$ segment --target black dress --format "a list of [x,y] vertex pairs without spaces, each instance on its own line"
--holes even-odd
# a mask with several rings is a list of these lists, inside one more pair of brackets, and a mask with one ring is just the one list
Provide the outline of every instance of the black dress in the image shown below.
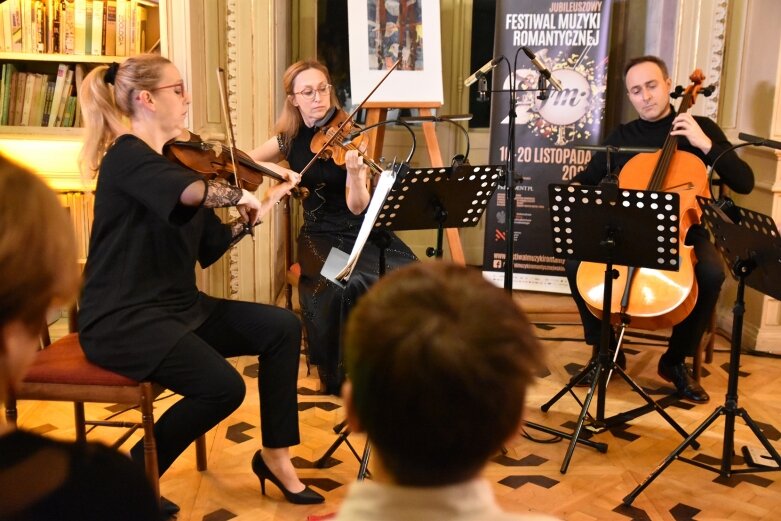
[[22,431],[14,431],[0,438],[0,519],[8,521],[40,521],[57,519],[63,521],[103,521],[109,519],[119,521],[157,521],[159,517],[157,502],[151,487],[143,472],[127,458],[103,445],[95,443],[64,443]]
[[[303,176],[300,185],[309,189],[311,195],[303,201],[304,219],[298,238],[298,261],[301,267],[299,294],[304,322],[308,337],[310,360],[325,375],[327,386],[334,390],[342,377],[340,343],[343,322],[354,303],[379,277],[379,249],[372,241],[366,244],[346,287],[341,288],[319,274],[332,246],[347,253],[351,252],[363,219],[363,214],[355,215],[348,209],[345,192],[347,171],[330,160],[318,160]],[[294,171],[301,171],[315,154],[309,148],[315,130],[302,125],[297,136],[292,140],[289,151],[282,150]],[[408,246],[392,233],[385,254],[385,268],[390,271],[417,259]]]

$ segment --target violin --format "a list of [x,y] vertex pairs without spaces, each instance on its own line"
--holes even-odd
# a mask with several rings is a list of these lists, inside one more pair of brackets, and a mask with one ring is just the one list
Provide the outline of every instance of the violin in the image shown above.
[[[313,157],[304,168],[299,172],[302,177],[312,166],[318,157],[322,157],[323,152],[327,149],[331,149],[330,153],[333,155],[337,148],[345,148],[349,146],[353,149],[360,149],[351,141],[346,145],[342,144],[347,135],[345,128],[351,128],[354,124],[353,119],[356,114],[391,73],[397,68],[401,61],[399,58],[379,81],[370,91],[361,103],[355,106],[349,116],[341,110],[337,112],[344,115],[337,118],[338,117],[331,117],[330,122],[332,122],[321,135],[318,131],[310,143],[310,149],[315,153]],[[382,173],[382,168],[377,165],[366,157],[359,151],[359,153],[373,173]],[[341,164],[344,164],[344,159],[345,152],[341,155],[342,159]],[[338,110],[333,108],[334,115]],[[319,148],[315,145],[319,143]]]
[[[262,184],[264,176],[283,182],[288,182],[285,178],[277,173],[254,162],[249,155],[233,147],[233,155],[236,159],[235,166],[231,154],[231,150],[218,144],[208,143],[202,140],[200,136],[185,130],[181,137],[167,143],[164,147],[163,154],[169,159],[187,168],[205,176],[209,180],[218,178],[234,182],[238,186],[254,191]],[[308,189],[301,187],[292,187],[291,196],[298,198],[305,198],[308,194]]]
[[[610,318],[613,323],[620,323],[622,314],[632,317],[632,325],[642,329],[655,330],[673,326],[686,318],[696,303],[698,291],[694,270],[696,260],[692,246],[685,245],[686,235],[690,227],[700,221],[701,211],[696,196],[710,197],[705,165],[696,155],[676,149],[679,137],[668,134],[661,150],[651,153],[640,153],[628,161],[622,169],[619,178],[619,187],[628,189],[676,192],[680,198],[678,235],[679,271],[673,271],[617,266],[613,268],[619,274],[614,283],[618,290],[613,292],[611,303],[613,310],[621,309]],[[591,311],[598,317],[602,315],[605,264],[582,262],[578,270],[577,286]],[[701,89],[706,96],[708,87],[701,87],[705,75],[697,68],[690,77],[691,84],[687,87],[677,113],[681,114],[689,111]]]
[[310,143],[310,149],[316,156],[326,160],[330,159],[340,166],[345,165],[346,152],[350,150],[356,150],[370,169],[372,176],[382,172],[382,168],[371,159],[363,153],[362,145],[366,140],[366,134],[358,134],[352,140],[346,141],[352,130],[358,128],[347,113],[343,110],[332,107],[323,119],[319,123],[323,126],[317,125],[317,130]]

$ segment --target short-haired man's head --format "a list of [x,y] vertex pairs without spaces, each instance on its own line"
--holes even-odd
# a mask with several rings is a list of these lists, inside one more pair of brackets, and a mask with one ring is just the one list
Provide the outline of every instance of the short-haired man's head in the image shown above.
[[542,354],[525,315],[507,293],[485,280],[478,271],[442,262],[412,264],[386,276],[359,301],[348,321],[345,337],[345,354],[348,374],[353,387],[352,398],[354,413],[376,448],[385,467],[397,483],[410,486],[435,486],[461,482],[475,476],[519,426],[527,386],[541,363]]
[[631,68],[642,63],[653,63],[657,65],[661,71],[664,79],[668,79],[669,75],[666,63],[659,57],[651,55],[645,55],[630,59],[625,65],[623,73],[623,78],[626,79],[627,74]]
[[0,156],[0,328],[12,321],[19,321],[32,332],[37,332],[42,326],[48,308],[54,304],[65,304],[76,296],[80,278],[77,263],[73,228],[70,219],[53,191],[37,176],[19,165]]

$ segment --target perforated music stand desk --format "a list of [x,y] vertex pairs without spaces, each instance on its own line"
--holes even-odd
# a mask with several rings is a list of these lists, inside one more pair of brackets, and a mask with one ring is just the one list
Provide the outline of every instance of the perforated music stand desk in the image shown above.
[[402,177],[397,180],[387,197],[374,225],[375,230],[401,231],[408,230],[437,229],[437,244],[434,253],[437,258],[442,256],[443,228],[456,228],[471,227],[477,225],[486,207],[504,174],[504,165],[461,165],[457,167],[432,167],[411,169]]
[[548,186],[554,257],[601,263],[605,264],[601,337],[598,357],[541,408],[545,412],[560,398],[567,393],[592,370],[596,371],[580,415],[561,469],[562,474],[566,471],[596,389],[598,397],[596,422],[604,424],[605,395],[608,373],[615,371],[648,403],[637,411],[647,412],[654,409],[677,431],[685,438],[689,434],[609,357],[609,351],[612,305],[613,265],[675,271],[679,270],[679,195],[674,193],[632,190],[613,187],[612,191],[602,186],[558,185],[552,184]]
[[[504,166],[482,166],[462,165],[457,167],[434,167],[410,169],[397,176],[373,223],[371,238],[380,250],[379,273],[384,274],[385,248],[389,241],[382,232],[408,230],[437,229],[437,248],[429,248],[429,256],[441,257],[444,228],[458,228],[476,226],[503,175]],[[350,254],[333,247],[321,270],[322,275],[337,285],[344,287],[344,281],[336,277],[347,263]],[[364,219],[373,218],[368,215]]]
[[[755,473],[781,470],[781,456],[771,444],[759,425],[752,419],[744,408],[738,406],[738,389],[743,317],[745,311],[744,290],[746,285],[776,299],[781,299],[781,240],[777,226],[771,217],[735,206],[734,221],[712,200],[698,196],[697,200],[703,211],[703,220],[713,234],[716,245],[738,283],[733,313],[733,321],[731,337],[728,386],[724,404],[720,406],[662,461],[648,477],[623,499],[624,505],[630,505],[638,495],[676,459],[717,473],[724,478],[734,474]],[[761,467],[733,469],[735,419],[737,415],[741,417],[769,455]],[[721,462],[719,466],[711,465],[701,460],[681,456],[682,452],[689,446],[723,414],[725,420]],[[745,454],[748,462],[750,454]]]

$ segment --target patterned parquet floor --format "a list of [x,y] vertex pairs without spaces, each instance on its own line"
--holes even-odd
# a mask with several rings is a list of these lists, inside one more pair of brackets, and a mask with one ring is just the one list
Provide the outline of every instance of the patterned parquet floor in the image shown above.
[[[560,471],[569,441],[558,441],[535,429],[525,429],[538,443],[520,434],[506,444],[507,453],[497,455],[484,471],[504,508],[519,512],[542,511],[567,520],[778,520],[781,503],[781,472],[749,473],[728,477],[676,460],[638,496],[631,507],[621,506],[624,499],[683,439],[657,412],[652,412],[593,436],[594,440],[609,444],[606,454],[577,445],[566,473]],[[242,407],[208,434],[208,471],[196,471],[194,447],[187,450],[161,480],[162,494],[181,505],[180,521],[275,520],[302,520],[337,510],[350,482],[354,481],[360,463],[345,444],[340,445],[323,470],[313,465],[337,438],[333,427],[343,419],[342,402],[337,398],[318,395],[316,377],[307,375],[303,357],[299,381],[299,406],[302,443],[292,450],[304,481],[326,495],[326,504],[308,507],[287,504],[275,486],[269,484],[266,497],[261,496],[258,482],[250,469],[251,456],[260,447],[258,422],[257,361],[247,357],[234,360],[237,368],[246,378],[248,393]],[[530,422],[571,433],[582,407],[567,394],[545,413],[539,409],[584,365],[589,354],[583,343],[580,325],[535,321],[536,330],[548,355],[547,369],[537,380],[529,396],[526,418]],[[724,402],[728,373],[728,340],[718,337],[714,362],[705,366],[703,384],[712,397],[710,403],[696,406],[668,397],[671,387],[655,377],[656,364],[663,349],[661,341],[632,336],[625,343],[629,375],[654,398],[661,400],[667,412],[689,433]],[[741,360],[739,404],[748,411],[777,450],[781,450],[781,359],[745,354]],[[72,408],[65,404],[21,402],[19,423],[25,428],[58,438],[73,439]],[[719,419],[699,437],[700,450],[687,449],[683,454],[702,462],[720,462],[724,441],[724,418]],[[644,404],[624,381],[614,377],[605,396],[607,417]],[[741,419],[737,419],[735,432],[736,468],[745,468],[740,447],[760,445]],[[88,414],[106,418],[121,406],[88,406]],[[89,435],[93,440],[110,440],[116,433],[99,428]],[[359,453],[363,451],[364,437],[353,433],[347,438]],[[171,404],[176,397],[165,397],[157,403],[158,412]],[[417,425],[397,425],[397,429],[416,429]],[[586,391],[579,389],[576,394],[582,398]]]

